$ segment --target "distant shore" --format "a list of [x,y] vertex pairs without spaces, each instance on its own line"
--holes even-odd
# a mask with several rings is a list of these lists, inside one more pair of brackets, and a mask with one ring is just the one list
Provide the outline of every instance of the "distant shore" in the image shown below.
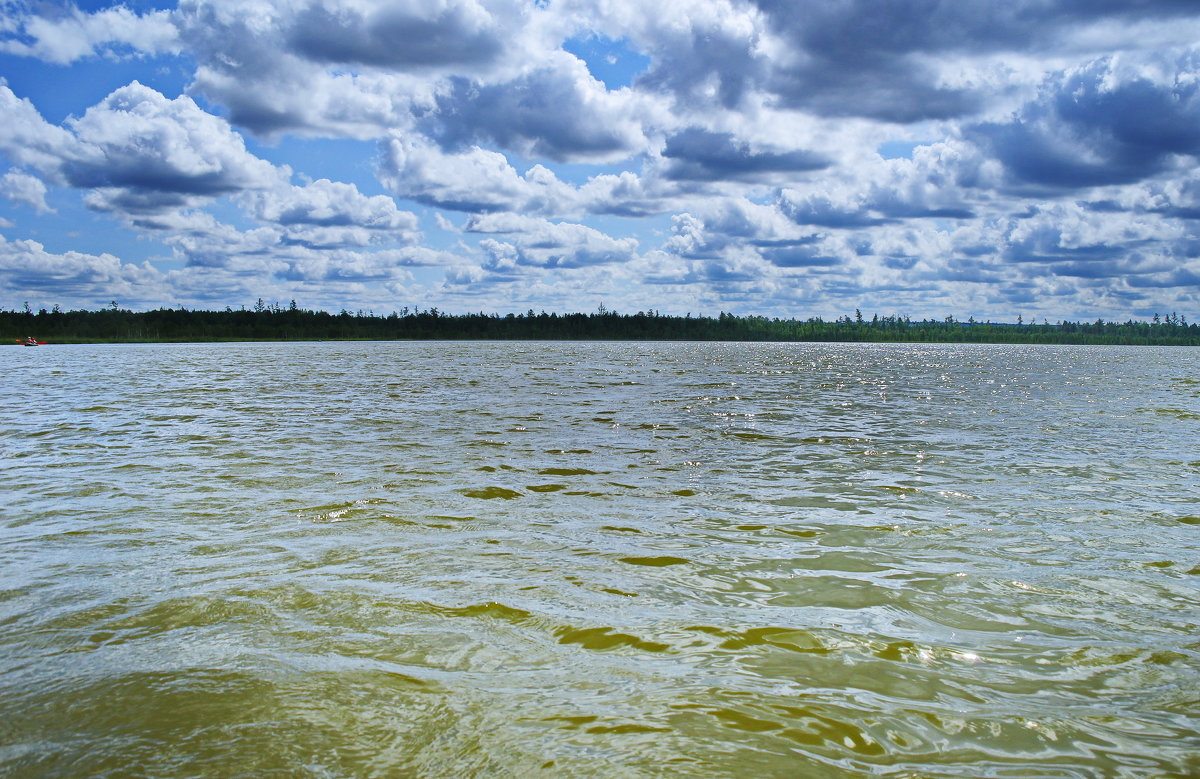
[[0,329],[14,346],[30,336],[49,343],[135,343],[360,340],[586,340],[655,341],[879,342],[1154,345],[1200,346],[1200,326],[1172,314],[1152,321],[1027,323],[997,323],[968,320],[916,320],[895,316],[844,316],[830,322],[814,317],[802,320],[721,314],[717,317],[664,315],[654,311],[622,314],[602,309],[596,313],[446,314],[435,309],[394,312],[388,315],[343,311],[337,314],[260,303],[252,309],[212,311],[168,308],[139,312],[114,307],[98,310],[0,311]]

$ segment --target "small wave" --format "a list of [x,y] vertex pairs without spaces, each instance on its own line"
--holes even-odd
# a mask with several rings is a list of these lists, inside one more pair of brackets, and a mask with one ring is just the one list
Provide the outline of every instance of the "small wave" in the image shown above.
[[802,653],[826,654],[834,650],[825,645],[818,637],[807,631],[792,628],[776,627],[759,627],[736,631],[701,626],[690,628],[695,631],[710,633],[725,638],[719,648],[729,650],[767,646]]
[[1187,420],[1200,419],[1200,414],[1192,411],[1176,408],[1140,408],[1136,410],[1145,413],[1150,413],[1161,416],[1168,416]]
[[617,725],[598,725],[588,728],[586,732],[595,735],[604,735],[611,734],[615,735],[638,734],[661,733],[668,733],[672,732],[672,728],[651,726],[634,723],[624,723]]
[[534,617],[530,612],[498,602],[489,601],[482,603],[456,607],[446,607],[430,605],[430,612],[442,616],[452,618],[480,618],[497,619],[515,624],[520,624],[530,620]]
[[341,522],[372,514],[379,515],[378,510],[370,507],[389,504],[387,500],[380,499],[359,499],[350,502],[303,508],[297,512],[296,517],[312,516],[314,522]]
[[561,491],[567,489],[566,485],[555,483],[549,483],[551,484],[533,485],[526,485],[526,489],[532,492],[543,493],[547,493]]
[[618,558],[620,562],[626,563],[632,565],[655,567],[665,567],[679,565],[685,565],[692,564],[690,560],[683,558],[671,556],[635,556]]
[[521,497],[522,493],[514,490],[496,486],[490,486],[483,488],[461,489],[457,491],[468,497],[480,499],[502,499],[509,500]]
[[777,436],[747,431],[726,431],[724,435],[742,440],[753,441],[763,441],[782,440]]
[[631,634],[618,632],[610,627],[602,627],[581,629],[565,627],[555,631],[560,644],[576,644],[588,649],[599,651],[624,648],[631,648],[643,651],[659,653],[669,651],[670,644],[644,640]]

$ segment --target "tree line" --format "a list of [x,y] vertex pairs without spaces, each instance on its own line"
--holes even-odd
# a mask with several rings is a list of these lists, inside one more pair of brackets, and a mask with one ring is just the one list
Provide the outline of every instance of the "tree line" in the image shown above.
[[448,314],[435,309],[404,308],[385,316],[363,311],[333,313],[301,309],[292,301],[288,307],[264,303],[261,299],[250,309],[199,310],[168,308],[137,312],[113,305],[99,310],[0,310],[0,327],[14,343],[29,336],[52,343],[272,341],[310,340],[610,340],[892,342],[951,342],[1056,344],[1200,345],[1200,327],[1173,313],[1147,321],[1106,322],[1100,318],[1094,322],[991,323],[968,319],[914,320],[902,316],[864,317],[860,311],[829,321],[816,317],[800,320],[722,313],[717,316],[665,315],[653,310],[626,315],[602,308],[592,313],[484,313]]

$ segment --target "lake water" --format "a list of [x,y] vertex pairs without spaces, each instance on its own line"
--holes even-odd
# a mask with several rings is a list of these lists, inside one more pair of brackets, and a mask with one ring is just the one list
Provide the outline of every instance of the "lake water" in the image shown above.
[[1200,774],[1200,350],[1160,348],[666,343],[304,343],[298,344],[63,346],[0,350],[7,394],[0,427],[0,775],[13,776],[1029,777],[1192,776]]

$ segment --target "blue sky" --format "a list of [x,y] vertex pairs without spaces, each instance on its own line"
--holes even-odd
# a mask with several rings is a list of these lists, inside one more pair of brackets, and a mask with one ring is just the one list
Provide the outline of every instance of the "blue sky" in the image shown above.
[[0,1],[0,307],[223,307],[293,299],[306,308],[388,311],[415,305],[456,312],[643,310],[831,317],[851,312],[1006,320],[1147,318],[1172,311],[1200,320],[1200,7],[1178,0],[1144,2],[853,0],[665,0],[652,13],[630,0],[288,0],[200,0],[69,4]]

